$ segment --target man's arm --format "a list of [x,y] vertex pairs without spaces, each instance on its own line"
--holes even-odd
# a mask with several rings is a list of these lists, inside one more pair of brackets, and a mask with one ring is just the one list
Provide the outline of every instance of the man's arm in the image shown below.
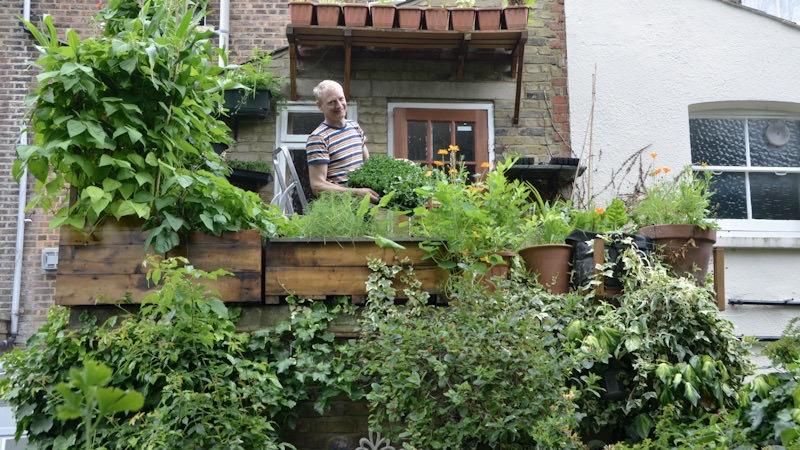
[[324,191],[343,192],[350,192],[360,196],[368,195],[373,203],[379,201],[379,195],[371,189],[367,188],[350,188],[327,181],[327,164],[314,164],[308,166],[309,172],[309,179],[311,187],[314,193],[317,194]]

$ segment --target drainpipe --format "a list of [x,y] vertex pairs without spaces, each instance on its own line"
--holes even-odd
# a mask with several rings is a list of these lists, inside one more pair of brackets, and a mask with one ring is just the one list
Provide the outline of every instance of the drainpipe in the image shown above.
[[[17,338],[19,326],[21,285],[22,275],[23,253],[25,225],[25,208],[27,192],[27,178],[28,172],[25,167],[19,183],[18,206],[15,250],[15,254],[11,308],[11,319],[9,336],[6,340],[0,343],[0,347],[7,348],[14,344]],[[28,139],[27,132],[23,132],[20,139],[20,145],[27,145]]]
[[22,16],[25,21],[30,21],[30,13],[31,5],[30,0],[24,0],[23,5],[23,12]]
[[[230,9],[230,4],[229,0],[220,0],[220,12],[218,32],[219,48],[225,51],[227,51],[229,45],[230,29],[230,19],[229,15]],[[223,66],[223,60],[221,56],[219,59],[219,65]]]

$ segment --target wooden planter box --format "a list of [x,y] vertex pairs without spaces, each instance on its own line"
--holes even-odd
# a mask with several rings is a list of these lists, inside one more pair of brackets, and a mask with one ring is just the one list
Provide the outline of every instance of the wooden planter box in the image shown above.
[[[117,303],[128,301],[137,303],[154,288],[146,282],[146,269],[142,264],[146,256],[144,248],[147,232],[141,231],[142,221],[130,219],[118,221],[109,220],[90,237],[65,226],[60,230],[59,259],[55,290],[55,303],[61,305],[87,305]],[[261,239],[257,231],[245,231],[216,237],[195,233],[191,234],[187,243],[165,256],[187,256],[194,266],[206,270],[224,268],[234,273],[236,277],[225,277],[208,284],[220,292],[222,300],[230,302],[261,302]]]
[[322,298],[333,295],[347,295],[359,297],[366,295],[365,283],[371,272],[367,265],[368,259],[379,258],[391,264],[408,257],[415,271],[417,277],[422,283],[422,290],[432,294],[441,293],[440,287],[447,277],[447,272],[439,267],[431,259],[423,260],[424,252],[417,246],[422,239],[413,239],[396,241],[407,249],[399,251],[379,248],[372,239],[360,238],[339,241],[318,239],[289,238],[271,239],[264,247],[264,282],[266,303],[277,303],[281,296],[294,295],[310,298]]

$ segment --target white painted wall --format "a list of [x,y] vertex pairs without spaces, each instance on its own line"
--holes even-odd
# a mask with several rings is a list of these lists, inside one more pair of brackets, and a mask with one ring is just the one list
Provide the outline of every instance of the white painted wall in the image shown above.
[[[604,198],[629,190],[635,177],[614,175],[626,157],[645,146],[659,154],[656,164],[670,166],[675,172],[690,163],[689,105],[710,102],[740,101],[763,102],[789,102],[792,110],[800,108],[800,29],[716,0],[565,0],[568,57],[571,139],[573,150],[578,154],[587,147],[587,126],[592,105],[592,74],[596,73],[596,96],[592,142],[593,163],[592,184],[595,191],[613,181],[616,188],[605,193]],[[770,300],[792,298],[800,299],[800,250],[797,239],[785,238],[779,241],[767,239],[763,246],[774,248],[751,248],[728,252],[726,263],[726,293],[729,298]],[[786,314],[762,307],[745,311],[740,307],[728,313],[743,333],[767,335],[781,333],[786,317],[800,315],[800,309],[782,309]],[[736,237],[726,236],[726,245],[738,245]],[[775,246],[791,248],[776,251]],[[587,162],[588,149],[582,159]],[[735,318],[748,317],[746,322]]]

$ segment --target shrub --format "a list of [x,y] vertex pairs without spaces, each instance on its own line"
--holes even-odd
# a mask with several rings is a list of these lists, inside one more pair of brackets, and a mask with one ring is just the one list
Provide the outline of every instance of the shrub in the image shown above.
[[633,207],[633,219],[641,227],[650,225],[671,224],[687,224],[699,226],[704,229],[717,227],[716,222],[708,219],[711,213],[710,207],[712,193],[710,189],[711,177],[711,172],[693,173],[690,167],[686,167],[674,180],[663,180],[647,189],[643,196]]
[[423,204],[426,198],[416,191],[427,183],[423,168],[409,160],[395,159],[385,155],[373,155],[358,169],[348,174],[348,185],[354,187],[364,187],[372,189],[380,195],[385,195],[394,190],[394,198],[387,206],[398,209],[411,210]]

